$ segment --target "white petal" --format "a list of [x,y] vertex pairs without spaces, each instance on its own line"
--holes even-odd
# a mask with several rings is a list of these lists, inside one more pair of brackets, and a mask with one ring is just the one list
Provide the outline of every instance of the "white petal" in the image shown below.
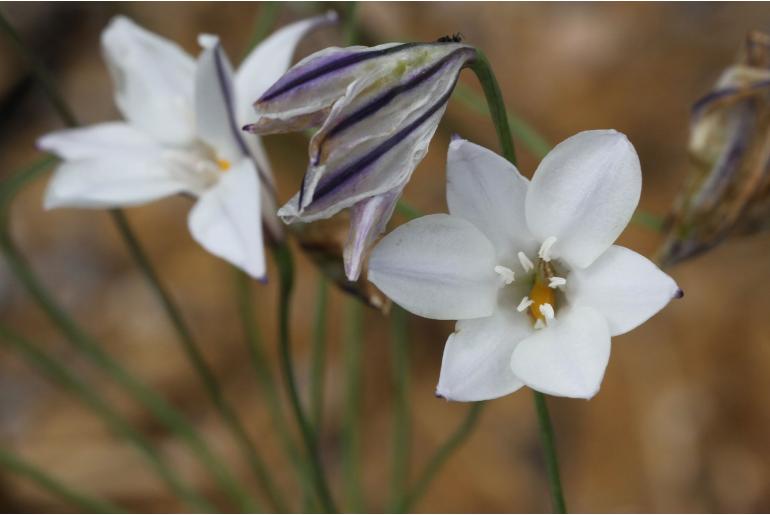
[[243,159],[228,171],[223,173],[221,178],[213,188],[203,194],[191,211],[188,220],[190,230],[194,238],[209,252],[228,261],[259,280],[265,277],[265,262],[260,211],[260,186],[257,173],[251,160]]
[[444,351],[440,376],[436,391],[436,395],[452,401],[477,401],[497,398],[513,392],[523,386],[522,381],[516,377],[510,367],[511,356],[517,344],[532,331],[528,318],[514,311],[498,310],[493,316],[485,318],[459,321],[455,332],[448,338]]
[[195,80],[195,101],[197,133],[199,137],[213,148],[218,158],[233,162],[240,160],[248,152],[241,138],[241,131],[235,117],[235,99],[232,81],[232,66],[223,51],[218,37],[209,35],[200,35],[199,42],[204,49],[198,59]]
[[490,316],[494,312],[499,281],[493,269],[496,264],[493,246],[484,235],[470,223],[460,218],[442,214],[420,217],[399,227],[382,239],[371,254],[368,279],[372,282],[394,301],[412,313],[429,318],[450,320]]
[[126,17],[116,16],[102,34],[103,51],[114,82],[116,102],[124,117],[134,125],[152,135],[159,141],[171,143],[183,143],[191,141],[194,135],[193,104],[193,93],[195,65],[193,59],[174,43],[140,27]]
[[38,139],[37,145],[40,150],[47,151],[67,160],[82,159],[102,156],[106,157],[112,154],[123,152],[147,152],[159,148],[150,136],[144,133],[125,122],[110,122],[78,128],[61,130],[47,134]]
[[612,130],[584,131],[557,145],[541,162],[531,182],[526,201],[527,222],[534,236],[541,242],[550,237],[558,238],[552,250],[553,257],[563,259],[573,266],[583,268],[587,267],[615,241],[628,223],[638,203],[641,187],[641,171],[637,154],[625,135]]
[[529,181],[521,175],[514,165],[502,157],[485,148],[462,139],[455,139],[449,146],[447,166],[447,202],[451,215],[459,216],[471,222],[488,237],[495,246],[500,260],[504,262],[514,262],[518,252],[532,253],[536,248],[536,244],[527,227],[525,212],[525,200]]
[[600,312],[606,318],[613,336],[625,333],[640,325],[666,306],[671,299],[678,295],[681,291],[673,279],[659,269],[654,263],[637,253],[620,246],[612,246],[589,267],[582,270],[576,269],[571,273],[567,282],[567,294],[570,304],[592,307]]
[[536,331],[530,336],[521,341],[514,351],[511,361],[511,367],[515,375],[533,389],[551,395],[579,398],[590,398],[598,392],[610,356],[610,335],[607,323],[601,314],[592,308],[582,307],[572,307],[558,313],[556,319],[543,329]]
[[306,19],[288,25],[276,31],[253,49],[240,65],[234,78],[236,97],[238,101],[236,108],[239,124],[243,125],[254,116],[252,104],[259,97],[286,72],[291,62],[292,57],[299,42],[311,31],[321,26],[335,22],[337,18],[336,12],[330,11],[324,15]]
[[164,159],[164,148],[124,124],[115,123],[56,132],[42,137],[38,142],[39,147],[66,159],[55,171],[46,191],[44,204],[47,209],[59,207],[85,207],[89,208],[129,206],[140,204],[177,193],[193,191],[195,187],[173,172]]

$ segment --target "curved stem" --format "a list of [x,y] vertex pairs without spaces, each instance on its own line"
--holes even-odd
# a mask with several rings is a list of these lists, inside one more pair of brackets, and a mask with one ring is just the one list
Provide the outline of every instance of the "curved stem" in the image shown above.
[[360,456],[361,434],[361,403],[362,383],[361,364],[362,360],[363,304],[356,298],[350,297],[347,301],[345,319],[344,352],[345,400],[341,439],[342,471],[345,487],[346,507],[349,512],[356,513],[364,512],[363,497],[361,489]]
[[0,464],[7,469],[34,482],[47,491],[73,504],[85,512],[96,513],[125,513],[126,511],[111,503],[84,495],[66,486],[40,469],[1,447],[0,450]]
[[[516,158],[503,97],[491,67],[488,61],[482,52],[477,50],[477,59],[471,64],[471,68],[478,78],[486,97],[491,117],[496,129],[503,156],[516,166]],[[548,467],[549,488],[554,504],[554,509],[564,510],[565,505],[563,497],[554,440],[554,435],[544,397],[540,392],[535,392],[536,409],[540,428],[540,435]]]
[[424,494],[433,479],[442,466],[452,454],[470,435],[475,427],[481,413],[483,406],[483,402],[476,402],[471,405],[466,416],[456,430],[438,450],[430,460],[412,489],[408,492],[400,506],[398,506],[396,512],[401,513],[410,512],[412,507]]
[[288,424],[275,383],[275,379],[268,363],[268,359],[255,315],[256,309],[251,289],[252,279],[241,270],[234,267],[236,278],[238,308],[249,351],[250,359],[260,386],[264,394],[274,427],[285,453],[295,469],[303,490],[312,496],[312,480],[306,465],[302,461],[297,447],[291,436]]
[[5,181],[0,188],[0,248],[13,274],[22,284],[31,296],[72,345],[103,370],[170,430],[178,434],[213,475],[219,484],[239,505],[244,511],[253,511],[256,507],[228,470],[211,452],[207,444],[187,420],[150,387],[146,386],[103,350],[99,343],[86,334],[80,327],[61,307],[48,292],[14,244],[9,229],[10,224],[9,213],[10,203],[20,189],[30,181],[38,177],[57,161],[52,158],[45,158],[28,169]]
[[553,508],[555,513],[566,513],[566,504],[564,498],[559,474],[558,461],[555,446],[555,442],[554,433],[549,415],[545,397],[541,392],[533,391],[534,395],[534,400],[540,428],[540,435],[541,443],[545,449],[546,465]]
[[391,476],[391,509],[396,509],[403,504],[409,473],[411,444],[410,437],[409,377],[409,354],[407,324],[407,312],[395,305],[391,315],[391,338],[392,372],[395,395],[394,409],[393,450],[393,456]]
[[323,273],[319,273],[315,305],[316,309],[313,324],[313,343],[311,355],[310,386],[310,419],[319,440],[322,429],[325,382],[326,341],[328,302],[328,281]]
[[50,357],[42,350],[4,325],[0,323],[0,338],[24,356],[30,365],[38,369],[53,381],[74,394],[99,417],[104,421],[111,431],[129,441],[142,453],[149,464],[172,491],[196,510],[203,513],[211,513],[214,508],[207,500],[181,481],[176,472],[165,463],[144,435],[134,429],[129,422],[113,409],[105,399],[76,375],[65,367],[57,360]]
[[329,513],[335,513],[336,509],[322,467],[319,450],[313,430],[308,421],[302,407],[296,382],[291,354],[290,329],[290,303],[294,280],[294,267],[291,251],[285,242],[276,244],[271,248],[278,270],[280,283],[279,288],[279,351],[285,386],[295,418],[300,430],[304,442],[319,500],[324,510]]

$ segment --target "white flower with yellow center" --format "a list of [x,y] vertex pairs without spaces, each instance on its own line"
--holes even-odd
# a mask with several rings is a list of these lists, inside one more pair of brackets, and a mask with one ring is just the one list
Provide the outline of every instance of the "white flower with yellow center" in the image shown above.
[[673,280],[645,257],[613,243],[627,225],[637,205],[641,188],[641,170],[636,152],[626,137],[614,130],[581,132],[558,145],[542,160],[530,183],[510,162],[482,147],[456,138],[449,147],[447,199],[450,214],[429,215],[404,224],[382,239],[373,251],[369,266],[369,279],[398,304],[417,315],[440,320],[459,320],[446,345],[436,394],[449,400],[476,401],[507,395],[524,385],[551,395],[590,399],[599,389],[610,355],[610,337],[626,333],[651,317],[682,292]]
[[296,45],[309,30],[335,18],[328,15],[294,23],[276,32],[253,50],[235,73],[216,36],[204,35],[199,38],[203,50],[196,61],[176,44],[144,29],[122,16],[115,17],[102,34],[102,47],[115,87],[115,101],[125,120],[54,132],[39,139],[38,146],[64,159],[49,184],[44,202],[46,207],[114,208],[141,204],[175,194],[186,194],[198,199],[187,220],[191,235],[207,250],[239,267],[257,279],[265,275],[262,223],[278,237],[281,229],[276,217],[271,172],[258,138],[243,133],[240,128],[250,114],[252,98],[262,94],[288,67]]

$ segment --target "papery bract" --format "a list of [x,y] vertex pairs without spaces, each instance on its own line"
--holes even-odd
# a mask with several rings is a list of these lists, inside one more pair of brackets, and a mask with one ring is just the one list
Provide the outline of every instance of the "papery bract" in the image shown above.
[[612,244],[628,223],[637,204],[641,186],[641,173],[636,151],[624,135],[614,131],[585,131],[564,141],[546,156],[529,182],[511,163],[483,147],[458,139],[451,143],[448,156],[447,198],[450,214],[429,215],[406,223],[384,237],[373,249],[369,264],[369,279],[396,303],[415,314],[436,319],[457,319],[456,331],[447,340],[436,394],[449,400],[476,401],[505,395],[525,385],[546,394],[589,399],[598,391],[610,356],[610,337],[631,331],[681,293],[675,282],[642,255]]
[[281,238],[281,226],[276,221],[272,174],[258,138],[245,135],[240,129],[252,98],[260,94],[286,70],[297,43],[309,30],[333,20],[333,15],[301,21],[279,30],[252,51],[238,71],[234,73],[217,37],[204,35],[199,38],[203,50],[196,61],[177,45],[140,27],[125,17],[117,16],[102,33],[102,47],[115,87],[115,101],[125,120],[54,132],[39,139],[38,146],[63,158],[46,191],[45,204],[46,208],[67,207],[107,208],[137,205],[175,194],[182,193],[198,198],[187,219],[192,236],[207,250],[239,267],[257,279],[265,275],[265,263],[262,236],[262,220],[275,238]]
[[279,214],[288,224],[297,221],[310,222],[330,217],[346,208],[352,208],[351,231],[345,251],[345,270],[350,281],[358,278],[366,251],[376,237],[384,230],[402,190],[425,153],[445,109],[461,69],[476,56],[476,51],[468,45],[442,42],[426,44],[409,43],[405,44],[392,43],[375,47],[330,48],[309,56],[292,68],[255,102],[257,120],[245,129],[260,134],[293,131],[321,125],[310,141],[309,165],[299,192],[279,210]]

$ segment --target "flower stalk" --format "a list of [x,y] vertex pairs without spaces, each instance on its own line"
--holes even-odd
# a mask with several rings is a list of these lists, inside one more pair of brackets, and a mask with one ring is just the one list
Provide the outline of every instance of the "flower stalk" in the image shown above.
[[[471,63],[470,68],[476,75],[482,87],[489,107],[490,115],[496,130],[503,157],[516,166],[516,156],[503,97],[498,83],[489,62],[484,54],[477,50],[478,58]],[[537,391],[533,391],[540,432],[540,436],[547,465],[549,484],[549,489],[555,511],[565,514],[566,510],[561,484],[553,430],[544,395]]]
[[270,247],[278,270],[279,280],[279,355],[285,387],[289,398],[293,413],[300,431],[305,447],[318,497],[324,511],[328,513],[335,513],[336,509],[323,471],[318,444],[312,427],[305,413],[299,396],[291,353],[290,312],[291,297],[294,284],[294,266],[291,251],[286,243],[282,242]]

